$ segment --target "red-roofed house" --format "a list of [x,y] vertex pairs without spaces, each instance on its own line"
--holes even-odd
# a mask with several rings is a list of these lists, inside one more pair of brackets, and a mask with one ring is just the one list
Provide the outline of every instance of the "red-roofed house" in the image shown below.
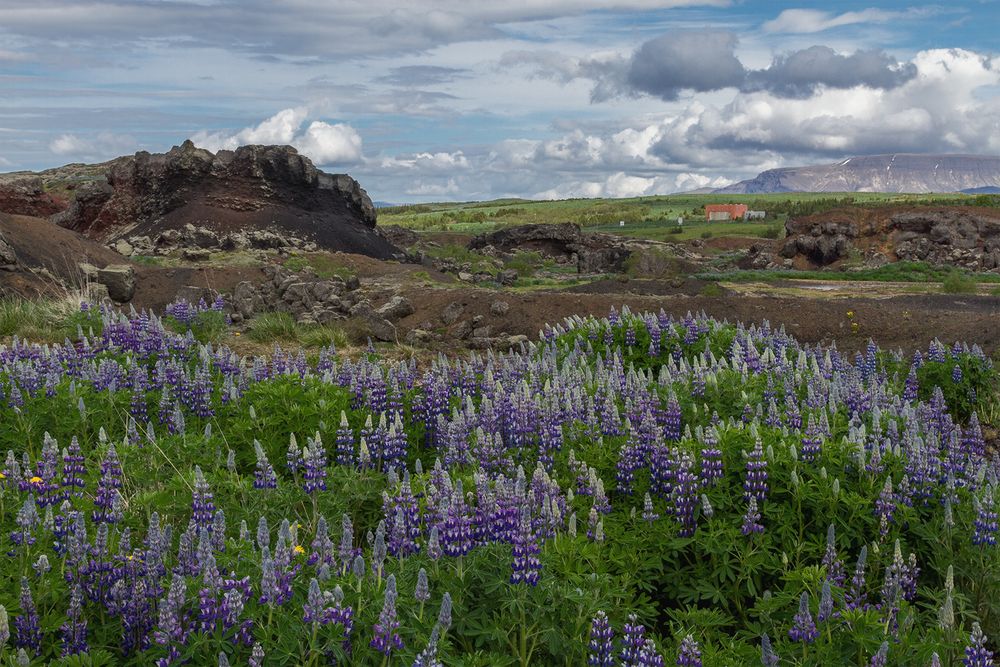
[[711,204],[705,205],[706,221],[712,221],[735,220],[742,220],[748,211],[748,206],[744,204]]

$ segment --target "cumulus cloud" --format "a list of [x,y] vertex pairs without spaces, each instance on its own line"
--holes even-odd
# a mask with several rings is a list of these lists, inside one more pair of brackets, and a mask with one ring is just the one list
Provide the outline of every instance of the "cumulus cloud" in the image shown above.
[[639,47],[633,55],[626,76],[626,82],[632,90],[669,100],[675,100],[683,90],[703,92],[741,86],[746,76],[746,70],[734,52],[737,42],[735,34],[724,32],[682,32],[668,34],[646,42]]
[[821,86],[844,89],[856,86],[865,86],[876,89],[890,89],[898,87],[915,76],[917,67],[911,63],[900,63],[894,58],[879,50],[859,50],[849,55],[843,55],[826,46],[813,46],[809,48],[777,56],[769,68],[749,72],[743,90],[768,90],[784,97],[803,97],[811,95]]
[[913,77],[917,71],[912,64],[904,63],[879,50],[858,50],[851,54],[841,54],[826,46],[814,46],[776,56],[766,69],[748,70],[736,55],[738,40],[734,33],[715,31],[686,31],[669,33],[643,43],[628,58],[616,53],[596,57],[574,58],[546,51],[520,51],[507,53],[500,61],[501,66],[529,66],[535,75],[566,83],[580,78],[592,81],[592,102],[605,101],[615,97],[647,95],[670,101],[677,100],[684,92],[708,92],[732,88],[744,91],[766,90],[783,97],[801,97],[810,95],[820,88],[851,88],[857,86],[887,89],[898,87]]
[[245,128],[235,133],[201,131],[191,136],[191,140],[197,145],[212,151],[224,149],[232,150],[242,145],[255,144],[271,144],[290,145],[319,165],[358,163],[362,158],[362,137],[352,126],[343,123],[331,124],[316,119],[303,128],[310,114],[309,108],[300,107],[282,110],[255,126]]

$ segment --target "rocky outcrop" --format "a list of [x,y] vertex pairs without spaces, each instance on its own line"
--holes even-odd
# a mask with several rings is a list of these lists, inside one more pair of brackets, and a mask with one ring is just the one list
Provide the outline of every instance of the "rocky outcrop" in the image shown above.
[[16,269],[18,263],[16,253],[13,247],[8,243],[1,233],[0,236],[0,270],[12,270]]
[[8,176],[0,180],[0,212],[16,215],[21,215],[37,217],[48,217],[63,210],[67,206],[66,202],[46,192],[41,178],[36,176],[27,176]]
[[533,251],[562,262],[575,262],[579,273],[604,273],[621,271],[631,252],[625,239],[605,234],[583,233],[579,225],[571,223],[529,224],[510,227],[474,237],[467,247],[489,254]]
[[265,281],[258,283],[243,281],[236,286],[230,298],[234,311],[233,319],[237,322],[268,312],[288,312],[300,323],[325,324],[338,319],[345,319],[359,298],[355,292],[359,286],[356,278],[346,280],[336,277],[329,279],[321,279],[310,269],[294,272],[284,268],[271,265],[264,268]]
[[94,182],[82,187],[70,208],[52,218],[60,225],[114,246],[118,240],[145,237],[155,240],[163,233],[183,230],[189,225],[206,230],[219,239],[242,232],[263,231],[312,243],[322,249],[360,253],[383,259],[392,257],[399,252],[376,228],[376,210],[366,192],[349,175],[324,173],[290,146],[247,146],[214,154],[187,141],[163,154],[140,153],[111,162],[105,183]]
[[133,267],[125,265],[111,265],[104,268],[98,269],[96,273],[96,281],[107,287],[108,295],[112,300],[121,303],[130,302],[135,292],[136,282],[136,275]]
[[822,266],[832,264],[856,254],[874,263],[889,261],[922,261],[937,265],[950,265],[985,271],[1000,270],[1000,210],[976,207],[911,207],[887,209],[846,208],[786,222],[786,239],[778,244],[780,256],[788,259],[803,258],[813,265]]

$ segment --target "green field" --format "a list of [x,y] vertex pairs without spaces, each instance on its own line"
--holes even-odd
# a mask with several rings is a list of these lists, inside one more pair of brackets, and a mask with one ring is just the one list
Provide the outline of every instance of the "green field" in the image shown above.
[[[879,193],[780,193],[752,195],[685,194],[621,199],[576,199],[549,201],[506,199],[482,202],[438,203],[382,208],[379,212],[379,224],[398,225],[418,230],[480,233],[504,226],[534,223],[572,222],[597,230],[655,239],[665,237],[676,225],[677,217],[684,217],[685,229],[675,240],[691,239],[706,231],[716,235],[738,236],[742,235],[761,236],[776,223],[780,225],[791,215],[806,215],[848,205],[874,206],[896,204],[997,205],[997,198],[949,194],[939,195],[922,195]],[[769,218],[759,223],[705,223],[703,210],[704,204],[745,203],[752,209],[766,211]],[[619,227],[619,221],[626,221],[624,230]]]

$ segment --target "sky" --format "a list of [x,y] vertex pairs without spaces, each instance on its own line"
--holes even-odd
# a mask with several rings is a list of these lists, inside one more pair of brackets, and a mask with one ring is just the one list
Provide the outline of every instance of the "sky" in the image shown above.
[[500,198],[629,197],[722,186],[771,168],[833,162],[855,155],[898,152],[1000,154],[1000,0],[961,0],[937,4],[840,0],[831,2],[724,0],[70,0],[0,0],[0,171],[37,170],[72,162],[96,162],[141,150],[161,152],[188,139],[212,151],[250,143],[291,144],[327,171],[352,174],[376,201],[395,203]]

